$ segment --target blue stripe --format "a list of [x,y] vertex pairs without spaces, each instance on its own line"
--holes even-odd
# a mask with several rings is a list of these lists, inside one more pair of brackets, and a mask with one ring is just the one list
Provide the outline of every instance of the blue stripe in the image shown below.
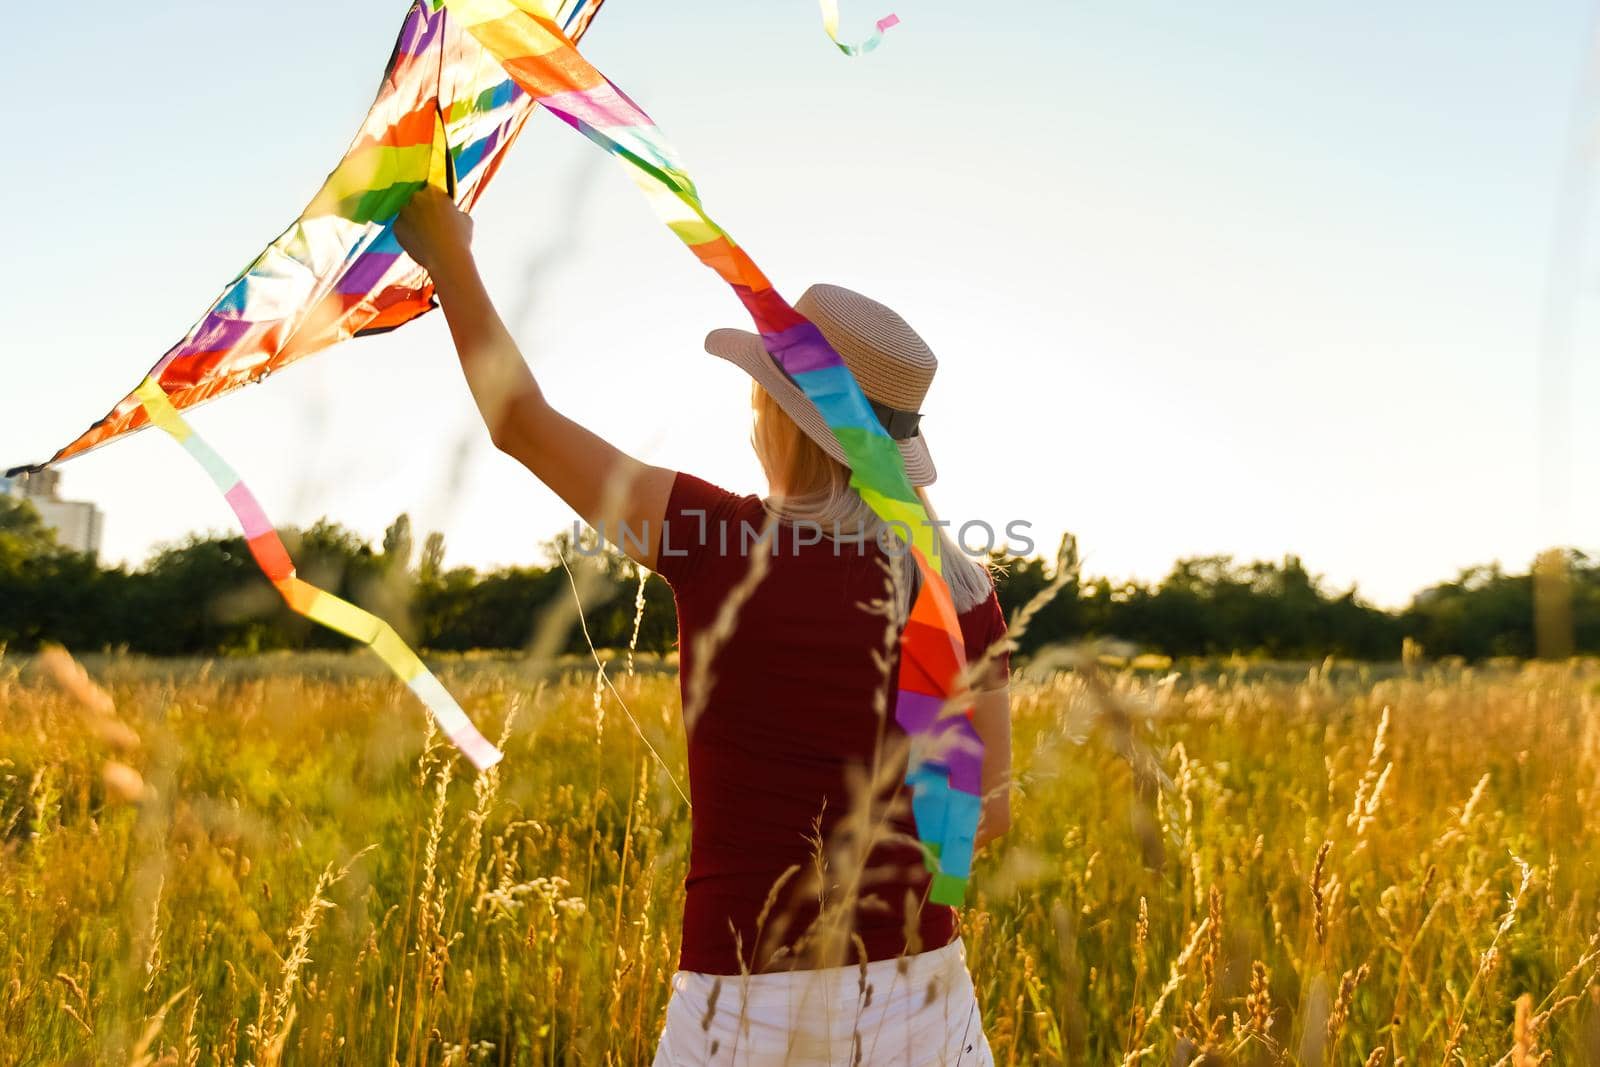
[[867,402],[864,395],[856,385],[847,368],[841,365],[794,374],[794,380],[819,409],[831,428],[852,428],[887,437],[886,432]]
[[937,872],[965,880],[970,873],[976,827],[981,806],[980,798],[954,789],[949,785],[947,772],[934,763],[924,763],[906,775],[906,782],[912,789],[913,814],[919,838],[926,842],[938,845]]
[[455,165],[458,178],[471,173],[482,161],[486,153],[489,137],[485,137],[462,148],[455,156]]
[[[251,274],[247,273],[236,281],[217,302],[213,311],[230,313],[228,317],[242,317],[249,298],[248,289]],[[259,263],[252,266],[252,272]]]
[[351,256],[352,260],[365,252],[388,254],[401,254],[403,250],[391,227],[382,227],[365,248],[358,248]]

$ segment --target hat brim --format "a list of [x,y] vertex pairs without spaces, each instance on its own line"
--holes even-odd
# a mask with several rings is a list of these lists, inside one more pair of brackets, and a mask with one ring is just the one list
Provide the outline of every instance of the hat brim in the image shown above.
[[[746,372],[770,394],[806,435],[838,462],[848,465],[848,458],[819,410],[797,385],[783,373],[766,349],[759,335],[738,329],[725,328],[711,331],[704,342],[706,351],[733,364]],[[920,433],[896,442],[904,460],[908,479],[915,488],[930,485],[936,480],[937,473],[924,436]]]

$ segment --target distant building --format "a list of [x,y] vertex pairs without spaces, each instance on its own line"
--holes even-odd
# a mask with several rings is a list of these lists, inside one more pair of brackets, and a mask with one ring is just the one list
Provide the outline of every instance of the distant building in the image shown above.
[[62,500],[59,493],[60,473],[52,468],[41,471],[23,474],[11,479],[0,479],[0,491],[28,500],[38,512],[43,522],[55,531],[58,543],[75,551],[98,555],[101,545],[103,529],[103,513],[92,503]]

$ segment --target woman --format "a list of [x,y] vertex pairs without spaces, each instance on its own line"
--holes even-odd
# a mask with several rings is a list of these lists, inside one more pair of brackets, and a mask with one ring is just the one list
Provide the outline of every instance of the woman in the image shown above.
[[[991,1062],[952,909],[926,902],[928,879],[904,790],[907,742],[893,721],[896,628],[912,593],[894,543],[848,483],[849,470],[821,415],[767,355],[756,335],[735,330],[713,331],[705,347],[751,374],[755,415],[752,440],[770,484],[766,498],[733,495],[686,474],[640,463],[550,407],[487,295],[470,252],[471,221],[443,194],[427,188],[402,213],[395,229],[404,248],[433,278],[470,389],[496,446],[521,462],[615,545],[671,583],[676,603],[693,813],[681,953],[656,1064],[982,1064]],[[817,285],[797,305],[839,351],[900,447],[917,491],[935,479],[917,413],[937,363],[919,337],[892,311],[845,289]],[[1004,654],[993,656],[974,687],[974,724],[985,745],[979,846],[1005,831],[1009,821],[1009,712]],[[970,658],[1003,638],[1004,624],[986,571],[944,538],[941,551]]]

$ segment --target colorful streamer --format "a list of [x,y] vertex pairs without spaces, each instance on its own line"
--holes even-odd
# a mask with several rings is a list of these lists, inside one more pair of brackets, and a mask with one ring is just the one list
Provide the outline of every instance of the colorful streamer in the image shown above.
[[573,42],[529,0],[443,0],[444,6],[538,103],[624,163],[663,220],[700,260],[728,283],[744,304],[772,357],[818,407],[849,460],[852,485],[882,520],[905,532],[922,580],[902,633],[896,717],[913,744],[906,783],[912,788],[914,818],[933,876],[930,900],[956,905],[964,899],[981,802],[981,743],[971,723],[970,701],[959,690],[966,652],[936,545],[934,526],[906,476],[903,459],[842,360],[817,327],[793,309],[751,259],[706,212],[692,180],[652,119],[580,55]]
[[858,56],[872,52],[880,45],[886,32],[890,29],[899,24],[898,16],[891,13],[878,20],[873,33],[859,44],[853,45],[841,41],[839,37],[840,14],[837,0],[820,0],[825,31],[840,51],[849,56]]
[[503,754],[477,730],[453,698],[389,624],[362,609],[299,578],[282,540],[255,498],[231,466],[197,434],[172,405],[161,385],[149,376],[133,391],[150,422],[169,434],[206,471],[238,518],[254,559],[292,610],[370,647],[429,710],[438,726],[480,771],[500,762]]

